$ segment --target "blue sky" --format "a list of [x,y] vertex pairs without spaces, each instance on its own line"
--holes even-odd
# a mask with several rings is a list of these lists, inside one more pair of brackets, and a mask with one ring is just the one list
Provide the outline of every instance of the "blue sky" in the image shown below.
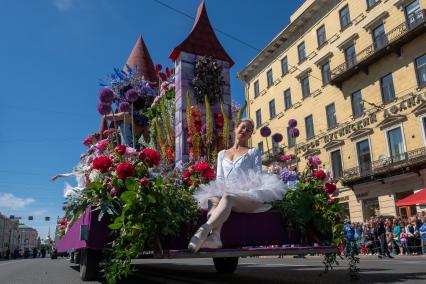
[[[68,172],[78,162],[80,154],[85,150],[81,142],[89,134],[98,129],[100,118],[96,110],[99,79],[111,72],[113,67],[122,67],[140,35],[144,38],[154,62],[167,66],[173,66],[168,57],[170,51],[183,40],[190,31],[193,21],[151,0],[39,0],[35,1],[19,0],[1,0],[0,5],[0,92],[2,115],[0,132],[0,212],[5,215],[21,216],[23,222],[38,229],[41,236],[46,237],[49,225],[54,229],[57,216],[62,216],[63,179],[52,183],[49,178],[56,173]],[[302,4],[302,0],[281,1],[271,0],[206,0],[207,11],[213,26],[261,50],[288,22],[290,15]],[[256,51],[217,32],[219,40],[236,63],[231,70],[233,99],[241,103],[244,97],[243,84],[236,79],[236,74],[256,55]],[[161,0],[165,3],[195,17],[200,0]],[[44,222],[44,216],[51,216],[52,222]],[[35,217],[33,221],[26,220],[31,215]]]

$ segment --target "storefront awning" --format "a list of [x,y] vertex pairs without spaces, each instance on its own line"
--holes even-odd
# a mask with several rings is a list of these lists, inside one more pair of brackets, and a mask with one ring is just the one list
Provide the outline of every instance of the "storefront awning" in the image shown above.
[[404,198],[397,202],[396,201],[396,206],[400,207],[403,206],[408,206],[413,205],[422,204],[426,203],[426,188],[423,189],[415,193]]

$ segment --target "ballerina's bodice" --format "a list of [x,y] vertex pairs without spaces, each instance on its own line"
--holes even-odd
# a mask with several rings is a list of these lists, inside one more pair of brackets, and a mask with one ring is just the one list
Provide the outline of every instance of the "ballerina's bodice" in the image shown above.
[[219,152],[217,164],[217,179],[222,179],[229,180],[237,178],[243,172],[247,172],[250,170],[257,172],[261,172],[261,162],[259,153],[256,148],[251,148],[244,154],[238,157],[233,161],[230,160],[224,157],[225,149]]

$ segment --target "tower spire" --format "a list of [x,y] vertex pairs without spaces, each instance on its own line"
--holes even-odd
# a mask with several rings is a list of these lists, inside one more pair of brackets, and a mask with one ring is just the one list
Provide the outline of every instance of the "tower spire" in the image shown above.
[[[148,50],[142,37],[140,36],[137,41],[132,51],[127,60],[127,64],[133,69],[137,67],[136,77],[144,76],[145,79],[151,82],[157,82],[156,75],[154,65]],[[125,71],[127,70],[127,66],[124,66],[123,70]]]

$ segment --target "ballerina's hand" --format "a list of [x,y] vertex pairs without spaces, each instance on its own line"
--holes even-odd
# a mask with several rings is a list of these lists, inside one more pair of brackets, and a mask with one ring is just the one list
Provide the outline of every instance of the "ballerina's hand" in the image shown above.
[[51,177],[51,181],[55,181],[59,176],[60,175],[55,175]]

